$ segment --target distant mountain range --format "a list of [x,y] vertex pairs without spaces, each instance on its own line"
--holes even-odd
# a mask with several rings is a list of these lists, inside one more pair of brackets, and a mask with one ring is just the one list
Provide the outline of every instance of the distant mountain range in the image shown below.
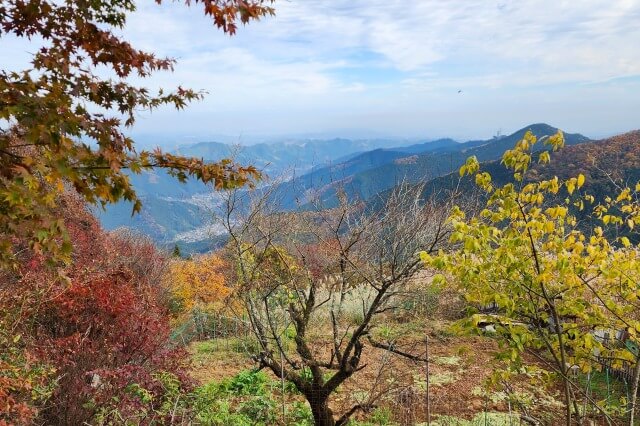
[[[336,164],[317,169],[279,185],[273,196],[273,201],[278,203],[285,209],[303,208],[311,204],[329,208],[336,205],[338,188],[352,199],[365,200],[402,182],[413,183],[435,179],[457,170],[469,156],[475,155],[481,162],[499,159],[506,150],[511,148],[530,130],[539,137],[554,135],[558,129],[546,124],[532,124],[510,135],[494,139],[458,143],[450,139],[443,139],[429,143],[389,149],[381,149],[363,153]],[[578,134],[564,133],[566,145],[574,145],[589,141],[588,137]]]
[[[200,157],[210,161],[233,157],[240,163],[253,164],[262,169],[270,176],[285,176],[284,180],[273,184],[272,201],[285,210],[315,206],[332,207],[337,203],[337,190],[341,187],[352,200],[368,200],[402,182],[432,181],[432,185],[446,185],[449,174],[457,170],[469,156],[474,155],[482,162],[498,160],[505,150],[511,148],[529,129],[539,137],[554,134],[558,129],[546,124],[531,124],[510,135],[486,140],[476,140],[461,143],[451,139],[442,139],[411,144],[406,141],[386,139],[368,140],[333,139],[251,145],[238,150],[229,145],[213,142],[200,143],[180,148],[177,152],[184,155]],[[171,245],[176,243],[186,250],[205,251],[220,235],[221,231],[209,226],[211,216],[220,202],[220,196],[210,189],[196,182],[181,184],[164,173],[154,172],[132,176],[132,181],[143,202],[143,211],[138,215],[131,217],[131,206],[123,203],[107,207],[106,211],[97,213],[106,229],[127,226],[149,235],[160,244]],[[565,134],[566,145],[582,144],[590,140],[582,134]]]
[[[191,180],[183,184],[162,171],[152,171],[130,176],[132,183],[143,203],[142,213],[132,217],[132,206],[126,202],[107,206],[105,211],[99,210],[95,212],[106,229],[115,229],[121,227],[129,227],[148,235],[161,244],[172,244],[177,241],[182,244],[190,244],[211,239],[218,232],[205,225],[219,202],[219,196],[212,189],[197,181]],[[217,161],[223,158],[233,158],[241,164],[252,164],[262,170],[266,176],[288,178],[295,172],[304,173],[333,161],[370,150],[401,145],[408,143],[407,139],[332,139],[326,140],[306,139],[297,141],[288,140],[244,146],[237,146],[216,142],[204,142],[177,148],[174,153],[201,158],[207,161]],[[198,243],[198,250],[204,249],[205,245]]]
[[[528,180],[535,181],[550,179],[556,176],[561,179],[566,179],[583,173],[585,180],[583,191],[595,197],[596,202],[619,191],[619,185],[630,185],[634,187],[636,182],[640,181],[640,129],[609,138],[587,142],[572,146],[568,146],[551,155],[551,162],[547,164],[534,163],[528,173]],[[477,189],[472,177],[466,176],[462,179],[456,171],[425,183],[422,196],[426,198],[439,194],[445,195],[455,188],[459,194],[473,194]],[[481,170],[490,173],[494,185],[503,185],[513,181],[512,174],[498,159],[481,163]],[[380,193],[378,199],[369,200],[373,210],[385,200],[386,194]],[[590,220],[585,216],[589,210],[573,212],[581,220]],[[558,196],[563,199],[567,194],[562,192]]]
[[355,153],[367,151],[379,148],[385,148],[398,145],[403,140],[382,139],[352,140],[348,139],[337,138],[325,140],[318,140],[314,139],[298,141],[285,141],[274,143],[263,143],[246,146],[237,146],[216,142],[203,142],[177,149],[176,153],[186,156],[200,158],[213,161],[225,158],[235,158],[238,162],[252,164],[272,176],[277,176],[290,170],[306,171],[315,166],[323,165],[329,162]]

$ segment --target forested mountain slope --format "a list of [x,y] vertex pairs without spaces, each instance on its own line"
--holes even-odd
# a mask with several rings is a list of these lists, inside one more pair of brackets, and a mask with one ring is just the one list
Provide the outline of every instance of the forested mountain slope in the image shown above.
[[[366,200],[403,182],[412,183],[432,180],[456,171],[469,157],[474,155],[482,162],[499,159],[505,150],[512,148],[529,129],[539,137],[554,135],[558,129],[547,124],[532,124],[504,137],[458,144],[457,146],[449,145],[447,149],[424,152],[420,154],[400,156],[400,151],[380,152],[377,161],[362,161],[353,165],[355,159],[329,169],[318,170],[281,185],[274,197],[286,208],[293,208],[299,205],[315,203],[325,207],[334,207],[337,201],[336,192],[340,187],[352,199]],[[566,145],[574,145],[589,141],[588,137],[578,134],[565,133]]]
[[[558,152],[552,153],[550,163],[546,164],[535,163],[527,176],[528,180],[533,181],[553,178],[555,176],[561,179],[565,179],[576,176],[581,173],[585,176],[585,183],[583,191],[595,196],[596,200],[601,199],[608,194],[616,193],[616,185],[634,185],[640,178],[640,129],[630,132],[603,139],[572,146],[566,146]],[[444,197],[456,188],[460,197],[474,194],[476,190],[475,184],[470,177],[460,178],[456,171],[428,182],[424,189],[424,198],[436,195]],[[512,181],[512,177],[498,159],[481,163],[481,170],[491,173],[493,184],[501,185]],[[380,193],[377,198],[384,199],[386,194]],[[376,203],[375,198],[371,200],[372,206]]]

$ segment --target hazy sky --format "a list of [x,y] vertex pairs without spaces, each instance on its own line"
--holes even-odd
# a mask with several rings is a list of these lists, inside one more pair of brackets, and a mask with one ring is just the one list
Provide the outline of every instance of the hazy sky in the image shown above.
[[[205,100],[191,106],[185,111],[161,110],[141,118],[135,132],[200,137],[221,133],[240,138],[252,135],[312,134],[330,136],[365,136],[388,135],[432,138],[446,135],[458,138],[489,137],[501,129],[505,134],[532,122],[543,122],[594,137],[640,128],[640,0],[507,0],[489,1],[455,0],[276,0],[276,16],[240,29],[232,39],[215,29],[197,5],[187,9],[181,2],[166,1],[161,7],[150,0],[139,2],[139,9],[129,20],[125,33],[135,45],[179,59],[175,73],[158,75],[145,84],[173,87],[179,84],[209,92]],[[6,43],[4,55],[19,55],[24,49],[18,44]]]

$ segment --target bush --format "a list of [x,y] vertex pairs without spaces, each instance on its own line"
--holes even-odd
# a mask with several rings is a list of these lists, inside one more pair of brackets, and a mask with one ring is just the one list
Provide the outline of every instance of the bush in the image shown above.
[[[280,414],[276,400],[270,389],[280,389],[280,383],[268,378],[264,372],[260,371],[244,370],[232,378],[218,382],[213,382],[197,388],[190,396],[189,408],[196,423],[206,425],[268,425],[275,424]],[[293,411],[288,414],[288,421],[301,426],[313,424],[310,410],[306,404],[295,402]]]
[[268,381],[266,374],[262,371],[244,370],[228,381],[225,387],[228,391],[238,395],[252,395],[263,396],[266,392],[266,385]]
[[0,424],[31,424],[38,411],[38,407],[45,403],[51,395],[55,383],[51,379],[55,370],[43,363],[33,362],[32,357],[24,350],[21,335],[11,335],[5,327],[4,323],[0,321]]
[[288,413],[288,419],[293,422],[296,426],[314,426],[314,421],[313,416],[311,410],[309,406],[306,402],[295,401],[292,407]]
[[[139,399],[131,395],[129,385],[136,382],[156,396],[165,391],[156,374],[163,370],[181,373],[182,351],[169,348],[169,319],[161,288],[155,280],[161,275],[165,261],[150,242],[141,239],[125,238],[102,231],[96,220],[77,199],[69,198],[62,203],[61,214],[65,217],[70,239],[74,242],[73,263],[57,271],[51,268],[36,251],[23,250],[19,268],[13,271],[2,271],[3,287],[0,291],[0,324],[17,324],[13,335],[22,335],[20,346],[14,346],[13,366],[23,363],[25,375],[46,361],[49,371],[56,371],[36,386],[52,391],[29,402],[38,418],[37,422],[47,424],[82,424],[113,409],[124,415],[140,410]],[[17,401],[17,390],[9,396]],[[180,382],[186,385],[188,381],[181,378]]]
[[373,410],[366,420],[360,421],[351,419],[347,424],[350,426],[387,426],[398,425],[392,419],[393,415],[390,409],[386,407],[380,407]]

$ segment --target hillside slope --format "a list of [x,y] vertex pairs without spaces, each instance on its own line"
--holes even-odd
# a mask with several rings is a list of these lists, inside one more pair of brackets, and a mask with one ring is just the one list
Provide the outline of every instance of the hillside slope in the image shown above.
[[[561,179],[565,179],[576,176],[581,173],[585,176],[584,190],[598,199],[616,192],[616,185],[634,185],[640,178],[640,129],[616,136],[566,147],[551,155],[551,162],[547,164],[534,164],[528,174],[528,179],[533,181],[553,178],[555,176]],[[472,178],[467,176],[461,179],[456,171],[430,181],[425,185],[423,196],[428,197],[438,194],[446,195],[454,188],[458,188],[460,194],[466,195],[473,194],[476,188]],[[497,160],[481,163],[481,170],[490,173],[494,184],[501,185],[512,181],[512,177],[508,170]],[[383,199],[386,194],[380,193],[377,198]]]
[[468,145],[449,139],[440,139],[435,141],[388,149],[378,149],[357,153],[341,158],[333,164],[315,168],[311,171],[296,177],[286,182],[279,184],[274,193],[273,199],[285,209],[292,209],[304,204],[325,190],[331,190],[334,186],[343,184],[352,185],[353,178],[369,171],[378,169],[388,165],[398,165],[407,164],[417,161],[419,155],[454,152],[460,151]]
[[[341,176],[326,172],[322,174],[318,171],[295,179],[281,186],[276,194],[284,208],[295,208],[297,204],[311,203],[313,199],[324,207],[333,207],[337,202],[336,191],[341,187],[351,199],[366,200],[403,182],[412,183],[432,180],[456,171],[468,157],[474,155],[482,162],[499,159],[506,149],[512,148],[529,129],[539,137],[554,135],[558,129],[547,124],[531,124],[505,137],[459,144],[455,148],[399,157],[397,151],[390,152],[387,159],[380,164],[356,170],[352,173],[348,163],[344,163]],[[578,134],[565,133],[566,145],[575,145],[589,141],[588,137]],[[340,165],[335,165],[334,170],[340,169]]]

